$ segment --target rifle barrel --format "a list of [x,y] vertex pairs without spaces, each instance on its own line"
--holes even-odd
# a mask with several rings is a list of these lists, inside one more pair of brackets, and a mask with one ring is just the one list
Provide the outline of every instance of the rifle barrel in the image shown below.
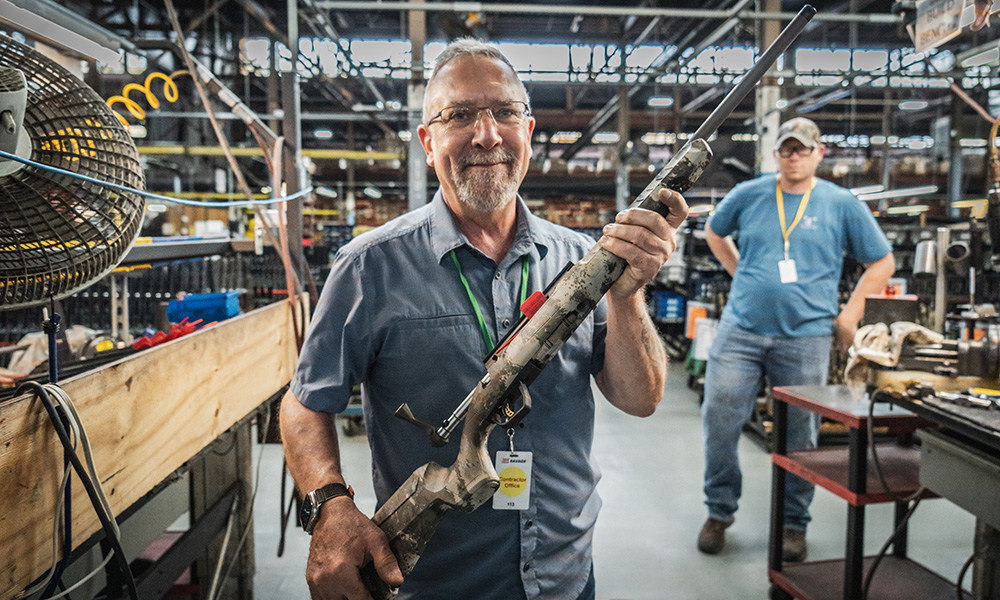
[[785,52],[794,40],[802,31],[817,12],[813,6],[806,4],[781,32],[775,40],[764,52],[751,69],[744,74],[740,81],[726,96],[696,131],[689,139],[708,139],[718,128],[727,117],[734,111],[736,107],[764,76],[781,54]]

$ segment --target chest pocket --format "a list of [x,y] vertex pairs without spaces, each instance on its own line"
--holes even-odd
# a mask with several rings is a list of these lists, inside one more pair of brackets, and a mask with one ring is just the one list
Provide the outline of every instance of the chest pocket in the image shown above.
[[438,317],[400,319],[390,326],[372,367],[369,382],[379,402],[388,402],[393,410],[398,403],[405,401],[416,407],[420,406],[430,411],[424,418],[443,418],[452,412],[463,397],[455,397],[459,390],[469,391],[486,370],[481,363],[486,351],[475,318],[470,315],[447,315]]

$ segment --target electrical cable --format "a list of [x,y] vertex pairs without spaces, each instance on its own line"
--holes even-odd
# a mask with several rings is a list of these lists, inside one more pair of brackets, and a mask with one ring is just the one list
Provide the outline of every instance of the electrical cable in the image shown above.
[[[100,479],[93,459],[92,446],[75,406],[69,396],[61,387],[54,385],[49,385],[45,388],[52,393],[63,410],[84,453],[88,471],[97,491],[102,504],[108,515],[112,514],[109,501],[100,483]],[[93,570],[68,588],[64,588],[60,593],[49,597],[47,600],[56,600],[67,596],[101,572],[114,556],[109,553]],[[120,539],[120,530],[116,522],[113,518],[111,521],[114,526],[115,535]]]
[[[889,546],[893,543],[895,539],[906,527],[910,518],[922,499],[922,495],[917,497],[899,524],[880,549],[871,567],[866,574],[863,585],[862,592],[862,599],[867,600],[872,580],[879,565],[886,555]],[[922,494],[926,490],[922,486],[918,491]]]
[[[100,483],[100,479],[94,462],[91,443],[74,404],[66,392],[59,386],[50,384],[44,387],[52,393],[63,410],[67,421],[70,425],[77,440],[82,447],[91,481],[96,482],[95,487],[102,504],[108,515],[112,515],[109,501]],[[68,588],[63,589],[61,593],[48,597],[47,600],[56,600],[67,596],[98,574],[102,572],[113,556],[113,554],[108,554],[93,570]],[[112,519],[115,534],[120,540],[120,531],[116,521]],[[60,503],[60,513],[64,506]]]
[[269,199],[256,200],[207,202],[177,198],[140,190],[126,186],[94,178],[88,176],[41,163],[4,151],[0,150],[0,158],[12,160],[30,166],[62,175],[73,177],[87,182],[106,187],[122,192],[137,194],[146,198],[160,201],[192,206],[216,208],[279,204],[297,199],[312,192],[314,187],[309,187],[291,195]]
[[877,475],[883,488],[892,500],[899,503],[913,503],[897,527],[883,545],[867,573],[864,581],[862,597],[867,600],[869,588],[873,577],[879,565],[884,558],[888,548],[907,525],[909,519],[913,512],[919,504],[926,491],[925,487],[919,487],[911,496],[903,497],[895,493],[889,485],[882,469],[874,437],[874,412],[875,402],[869,395],[869,407],[866,428],[868,443]]
[[977,555],[974,552],[965,562],[960,570],[956,585],[956,596],[957,600],[965,600],[965,594],[962,588],[962,584],[964,580],[967,570],[971,567]]
[[[70,565],[73,547],[72,542],[73,535],[72,528],[72,480],[68,479],[62,491],[63,496],[62,541],[62,558],[56,566],[49,583],[42,592],[41,597],[50,596],[55,592],[57,584],[61,582],[64,571]],[[57,309],[55,298],[49,297],[49,311],[42,323],[42,328],[47,338],[48,368],[48,381],[55,384],[59,381],[57,338],[60,328],[61,317]],[[70,460],[68,456],[74,452],[70,447],[64,447],[63,467],[64,471],[69,470]],[[60,414],[60,420],[67,423],[69,418],[64,411]],[[72,432],[76,433],[78,428],[74,427]]]
[[[101,485],[93,457],[93,451],[91,443],[74,404],[68,394],[60,387],[56,385],[49,385],[45,387],[57,400],[74,430],[82,448],[91,480],[94,484],[102,505],[107,515],[112,515],[109,500]],[[47,600],[56,600],[66,596],[80,587],[99,573],[101,573],[113,557],[111,552],[93,570],[71,586],[56,595],[52,596]],[[120,530],[116,521],[112,517],[111,521],[116,538],[120,539]]]
[[[75,452],[67,452],[68,457],[82,484],[101,523],[102,528],[115,556],[117,565],[124,579],[129,596],[133,600],[139,600],[133,575],[118,538],[117,525],[107,505],[107,500],[102,491],[98,493],[99,480],[95,482],[91,477]],[[34,381],[27,381],[18,386],[16,392],[19,396],[31,389],[42,403],[64,448],[68,450],[73,448],[72,442],[49,394],[49,390],[57,390],[57,402],[61,403],[59,398],[61,390],[53,384],[46,386]],[[75,409],[70,401],[67,414],[72,413],[77,417]],[[88,466],[93,467],[92,455],[87,454]]]
[[[217,139],[236,178],[239,189],[249,201],[254,199],[242,170],[231,149],[214,112],[202,79],[215,82],[223,91],[215,93],[218,97],[231,106],[234,95],[219,84],[212,73],[202,65],[198,65],[184,44],[185,34],[181,27],[172,0],[163,0],[172,29],[177,37],[176,47],[192,76],[195,87]],[[272,172],[280,167],[272,160],[270,150],[264,140],[265,131],[261,131],[262,124],[257,120],[250,122],[245,122],[257,141]],[[252,202],[255,215],[265,226],[264,230],[265,236],[276,248],[280,248],[280,244],[274,237],[271,231],[274,227],[268,217],[266,212],[260,209],[259,203]],[[291,262],[283,262],[284,268],[292,271],[298,279],[298,272]],[[298,265],[311,281],[311,274],[306,264]],[[313,302],[317,301],[315,287],[312,283],[310,287]],[[301,264],[302,260],[301,254],[295,254],[296,262]],[[277,141],[271,136],[270,142]],[[251,112],[245,106],[246,112]]]
[[896,502],[908,503],[918,498],[924,493],[925,489],[921,488],[908,497],[902,497],[895,493],[890,487],[884,475],[877,451],[874,438],[874,412],[875,402],[869,396],[869,406],[867,424],[866,430],[867,430],[868,443],[879,480],[882,486],[891,499]]

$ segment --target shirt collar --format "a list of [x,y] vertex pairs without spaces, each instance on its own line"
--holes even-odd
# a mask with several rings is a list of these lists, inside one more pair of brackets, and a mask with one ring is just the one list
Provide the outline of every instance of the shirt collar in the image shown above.
[[[444,202],[442,192],[439,188],[431,203],[431,244],[438,263],[453,249],[463,246],[473,247],[457,226],[451,213]],[[516,229],[515,239],[510,250],[504,259],[504,263],[519,259],[528,253],[536,263],[547,253],[547,246],[537,237],[537,233],[531,225],[532,217],[523,199],[518,195],[516,199]]]

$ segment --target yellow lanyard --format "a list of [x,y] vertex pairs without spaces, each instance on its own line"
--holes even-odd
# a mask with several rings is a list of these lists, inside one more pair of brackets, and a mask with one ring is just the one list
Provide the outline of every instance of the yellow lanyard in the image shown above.
[[782,192],[780,185],[780,178],[778,178],[776,185],[776,193],[778,213],[784,242],[784,254],[785,260],[789,260],[789,236],[801,219],[806,209],[812,189],[816,186],[816,182],[815,178],[812,179],[812,183],[810,187],[801,198],[799,206],[791,226],[786,228],[786,223]]

